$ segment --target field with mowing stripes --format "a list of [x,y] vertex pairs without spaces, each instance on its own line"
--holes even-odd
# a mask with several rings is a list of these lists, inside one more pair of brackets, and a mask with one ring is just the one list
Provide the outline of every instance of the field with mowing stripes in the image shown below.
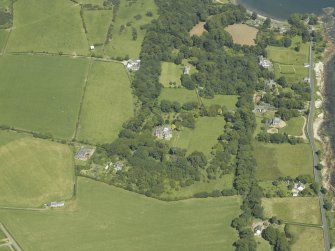
[[164,87],[168,87],[170,86],[170,82],[175,83],[178,85],[181,85],[181,83],[180,79],[183,72],[184,67],[181,65],[177,65],[173,63],[169,62],[162,62],[162,68],[160,78],[159,80],[161,84],[163,84]]
[[89,47],[82,24],[80,13],[80,6],[68,0],[59,0],[55,1],[43,0],[32,0],[28,1],[16,1],[14,4],[14,20],[13,29],[10,36],[7,49],[8,52],[46,52],[87,55]]
[[88,60],[82,59],[72,59],[64,57],[44,56],[12,56],[0,56],[0,124],[11,126],[22,129],[44,133],[50,133],[56,137],[70,139],[74,134],[75,128],[77,120],[81,98],[83,94],[83,87],[88,65]]
[[72,152],[68,146],[33,138],[25,135],[12,132],[8,132],[0,131],[0,192],[0,206],[23,207],[38,207],[50,201],[68,199],[72,197],[73,187],[74,182],[73,178],[74,172],[72,162]]
[[48,250],[64,250],[64,246],[68,250],[110,250],[127,251],[131,250],[158,251],[182,250],[187,251],[201,251],[206,250],[217,251],[221,250],[230,251],[234,250],[233,243],[238,238],[236,230],[230,227],[231,220],[240,213],[240,197],[228,197],[201,199],[192,199],[174,202],[163,202],[87,179],[78,178],[78,188],[77,201],[69,201],[64,209],[52,210],[41,212],[17,211],[0,210],[0,221],[6,225],[23,249],[27,251]]
[[123,123],[129,119],[133,114],[133,104],[130,83],[127,74],[123,65],[121,64],[101,62],[97,61],[93,63],[89,73],[88,81],[81,113],[79,132],[78,139],[83,140],[87,140],[94,143],[109,143],[116,139]]

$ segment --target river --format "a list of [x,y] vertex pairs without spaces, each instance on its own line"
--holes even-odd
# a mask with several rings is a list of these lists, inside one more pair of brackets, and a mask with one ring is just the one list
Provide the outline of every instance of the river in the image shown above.
[[302,13],[309,13],[322,14],[322,9],[326,7],[335,7],[335,0],[237,0],[237,4],[238,3],[244,6],[248,9],[256,12],[265,16],[268,16],[276,19],[283,20],[288,18],[290,14],[297,12]]

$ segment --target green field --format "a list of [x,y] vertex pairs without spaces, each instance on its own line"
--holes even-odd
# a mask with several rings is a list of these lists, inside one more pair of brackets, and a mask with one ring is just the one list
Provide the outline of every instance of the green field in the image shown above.
[[22,134],[0,131],[0,190],[1,190],[0,201],[0,206],[31,207],[37,207],[54,200],[62,200],[71,198],[73,189],[73,179],[72,152],[67,146],[26,136]]
[[[304,63],[309,63],[309,43],[302,43],[301,37],[294,37],[292,40],[292,44],[290,48],[270,46],[267,47],[268,57],[274,64],[274,69],[276,77],[285,76],[288,82],[301,82],[304,78],[308,76],[308,68],[304,68]],[[293,49],[300,43],[300,51],[298,52]]]
[[86,10],[85,12],[84,10],[84,18],[86,26],[87,31],[87,35],[90,45],[95,44],[102,44],[104,43],[106,39],[109,26],[112,21],[112,10],[98,10],[90,11]]
[[293,236],[294,240],[291,246],[292,250],[293,251],[302,251],[300,250],[317,251],[324,250],[323,232],[321,228],[305,227],[300,226],[290,225],[290,230]]
[[4,49],[9,33],[7,30],[1,30],[0,28],[0,53],[2,53]]
[[190,153],[194,151],[198,151],[202,152],[208,156],[211,151],[213,146],[216,144],[218,136],[220,136],[224,131],[225,121],[223,117],[199,117],[196,121],[195,129],[184,128],[179,132],[175,132],[171,141],[171,146],[187,149],[187,152]]
[[0,246],[0,251],[11,251],[14,249],[9,248],[11,247],[5,246]]
[[109,143],[116,139],[123,123],[129,119],[133,114],[133,104],[130,83],[126,72],[122,64],[99,62],[97,61],[92,64],[89,75],[80,118],[79,137],[80,140],[87,140],[94,143]]
[[105,0],[79,0],[78,2],[82,4],[95,4],[102,5]]
[[28,52],[32,51],[39,52],[48,52],[57,53],[61,52],[69,54],[73,54],[88,55],[88,45],[82,24],[80,13],[80,6],[68,0],[59,0],[55,1],[43,0],[31,0],[29,1],[16,1],[14,4],[14,21],[13,28],[8,43],[7,52]]
[[312,160],[312,156],[309,144],[299,144],[295,145],[285,144],[268,144],[255,141],[253,145],[254,151],[254,155],[256,159],[257,163],[257,169],[256,174],[257,178],[261,181],[274,180],[280,177],[285,177],[287,176],[296,177],[300,175],[313,175]]
[[78,178],[78,201],[69,201],[64,209],[52,210],[40,212],[0,210],[0,221],[4,223],[24,250],[67,250],[110,250],[127,251],[131,250],[156,251],[181,250],[186,251],[221,250],[230,251],[234,250],[232,243],[238,239],[237,232],[230,225],[232,219],[240,214],[240,197],[228,197],[201,199],[192,199],[175,202],[163,202],[84,178]]
[[10,55],[0,57],[0,124],[33,131],[45,133],[50,133],[54,136],[67,139],[73,136],[78,115],[80,102],[83,92],[83,87],[85,76],[88,66],[88,61],[83,59],[72,59],[63,57],[43,56],[17,56]]
[[[182,104],[189,102],[199,101],[198,100],[196,93],[194,90],[188,90],[184,88],[163,88],[160,95],[159,99],[162,100],[168,100],[173,102],[176,101],[181,103]],[[229,110],[233,110],[236,109],[236,105],[238,98],[236,95],[214,95],[216,96],[212,99],[201,98],[205,106],[208,106],[212,104],[216,104],[224,106]]]
[[297,136],[302,136],[303,134],[303,128],[305,121],[304,117],[295,117],[293,118],[292,118],[286,122],[287,124],[287,126],[279,130],[280,133],[287,133],[288,135]]
[[[145,35],[145,31],[140,28],[141,26],[149,23],[155,18],[157,18],[157,8],[153,0],[143,0],[131,1],[121,0],[115,23],[113,24],[112,37],[112,41],[105,47],[107,55],[111,57],[123,57],[127,55],[131,58],[138,58],[140,53],[141,45]],[[132,34],[132,27],[136,29],[137,33],[137,39],[133,41]],[[147,11],[151,11],[154,15],[151,17],[146,16]],[[137,21],[134,17],[141,14],[141,18]],[[120,28],[123,24],[125,28],[122,32]],[[127,26],[128,22],[132,26]]]
[[170,83],[176,83],[177,86],[181,85],[181,79],[180,81],[181,76],[183,73],[184,67],[181,65],[177,65],[173,63],[169,62],[162,62],[162,66],[160,78],[159,80],[161,84],[165,87],[170,87]]
[[288,197],[286,198],[262,198],[262,206],[264,207],[264,211],[265,217],[270,217],[275,216],[282,220],[286,222],[297,223],[316,224],[321,225],[321,217],[320,212],[319,201],[318,197]]

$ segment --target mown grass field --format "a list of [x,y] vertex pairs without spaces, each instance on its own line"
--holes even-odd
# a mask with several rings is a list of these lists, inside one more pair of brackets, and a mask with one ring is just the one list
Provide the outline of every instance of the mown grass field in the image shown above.
[[1,30],[0,28],[0,53],[2,53],[4,49],[9,33],[9,32],[5,30]]
[[80,12],[80,6],[70,1],[66,0],[48,1],[50,0],[31,0],[29,1],[16,1],[14,4],[14,20],[13,29],[10,36],[7,49],[7,52],[29,52],[33,51],[38,52],[48,52],[57,53],[61,52],[69,54],[74,54],[87,55],[89,49],[79,12]]
[[170,87],[170,83],[176,83],[177,86],[181,85],[181,79],[180,81],[181,76],[183,73],[184,67],[181,65],[177,65],[171,62],[162,62],[161,70],[161,74],[159,80],[160,83],[165,87]]
[[116,139],[123,123],[129,119],[133,114],[133,103],[130,84],[127,74],[122,64],[111,63],[95,61],[92,65],[89,75],[81,113],[80,117],[80,121],[78,139],[83,140],[87,140],[93,143],[109,143]]
[[255,28],[245,24],[234,24],[226,27],[225,30],[226,31],[232,36],[233,40],[234,43],[242,45],[255,45],[255,41],[258,31],[259,30]]
[[290,230],[294,238],[294,240],[291,246],[292,251],[302,251],[300,250],[317,251],[324,250],[323,232],[321,228],[305,227],[300,226],[290,225]]
[[[149,23],[155,18],[157,18],[157,8],[153,0],[143,0],[131,1],[121,0],[119,10],[115,21],[113,25],[112,37],[112,41],[105,47],[107,55],[111,57],[123,57],[127,55],[131,58],[138,58],[140,53],[141,45],[145,35],[145,30],[141,30],[141,26]],[[137,33],[137,39],[135,40],[132,39],[132,27],[136,29]],[[149,11],[153,12],[152,18],[145,15]],[[137,20],[134,17],[137,15],[141,15],[141,18]],[[124,24],[125,29],[121,32],[120,27]],[[131,24],[131,26],[127,26],[127,22]]]
[[313,175],[312,155],[309,144],[299,144],[295,145],[285,144],[268,144],[255,141],[253,144],[254,151],[254,155],[257,162],[257,166],[256,177],[261,181],[274,180],[280,177],[285,177],[287,176],[296,177],[300,175]]
[[286,122],[287,124],[287,126],[279,130],[280,133],[287,133],[288,135],[297,136],[302,136],[303,134],[303,129],[305,121],[304,117],[295,117],[293,118],[292,118]]
[[12,132],[8,132],[0,131],[0,189],[1,193],[0,198],[0,206],[23,207],[38,207],[50,201],[68,199],[72,197],[73,187],[74,181],[73,177],[74,173],[72,162],[72,153],[68,146],[33,138],[25,135]]
[[[195,91],[193,90],[188,90],[184,88],[165,88],[160,91],[162,92],[161,93],[159,99],[162,100],[168,100],[173,102],[176,101],[181,103],[182,104],[189,102],[198,101],[198,99]],[[208,106],[212,104],[216,104],[224,106],[229,110],[232,110],[236,109],[236,105],[238,98],[236,95],[215,95],[214,99],[210,99],[202,98],[202,103],[203,101],[204,105]]]
[[275,216],[282,220],[286,222],[290,222],[312,224],[316,224],[321,225],[321,219],[319,203],[318,197],[288,197],[286,198],[262,198],[262,206],[264,207],[264,211],[265,217],[270,217]]
[[95,4],[102,5],[104,1],[105,0],[79,0],[78,2],[82,4]]
[[[301,37],[294,37],[292,40],[292,45],[287,48],[283,47],[267,46],[268,57],[274,64],[274,69],[276,77],[285,76],[288,82],[298,82],[303,81],[304,77],[308,77],[308,68],[304,68],[304,63],[309,63],[309,43],[302,43]],[[300,45],[300,49],[297,53],[294,48],[298,45]]]
[[225,121],[223,117],[199,117],[196,121],[195,129],[184,128],[179,132],[175,132],[171,141],[171,146],[187,149],[187,152],[190,153],[194,151],[198,151],[202,152],[208,156],[211,152],[211,148],[216,144],[218,136],[224,132]]
[[47,250],[64,250],[64,246],[68,250],[110,250],[127,251],[131,250],[156,251],[180,250],[187,251],[201,251],[205,250],[218,251],[223,249],[229,251],[234,250],[232,243],[238,239],[237,232],[230,226],[231,220],[239,214],[241,201],[239,197],[228,197],[201,199],[193,199],[175,202],[163,202],[87,179],[78,178],[78,201],[67,202],[65,209],[52,210],[41,212],[0,210],[0,221],[4,223],[24,250],[30,251]]
[[63,57],[45,56],[19,56],[7,55],[0,57],[0,124],[12,126],[22,129],[44,133],[50,133],[56,137],[68,139],[72,137],[74,133],[79,110],[80,102],[83,92],[84,81],[88,65],[88,60],[82,59],[72,59]]
[[90,45],[95,44],[102,44],[104,43],[106,39],[109,26],[112,21],[112,18],[113,14],[112,10],[93,10],[95,11],[89,10],[91,11],[88,10],[84,11],[84,18],[86,26],[87,31],[87,35]]

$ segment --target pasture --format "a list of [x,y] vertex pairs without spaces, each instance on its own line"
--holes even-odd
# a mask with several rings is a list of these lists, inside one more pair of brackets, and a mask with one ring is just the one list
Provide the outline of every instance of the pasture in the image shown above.
[[60,53],[86,55],[88,54],[88,45],[82,24],[81,18],[79,13],[81,9],[79,5],[67,0],[59,0],[55,1],[43,0],[32,0],[28,1],[16,1],[14,4],[14,21],[13,28],[8,43],[7,52],[41,52]]
[[[195,90],[188,90],[184,88],[163,88],[160,95],[159,99],[162,100],[168,100],[173,102],[176,101],[181,103],[182,104],[189,102],[199,101],[198,100]],[[208,105],[216,104],[224,106],[229,110],[232,110],[236,109],[236,105],[238,98],[236,95],[214,95],[216,96],[212,99],[201,98],[201,99],[205,106],[210,106]]]
[[255,45],[255,41],[258,31],[259,30],[255,28],[247,25],[245,24],[234,24],[226,27],[225,30],[226,31],[232,36],[233,40],[234,43],[242,45]]
[[133,102],[130,84],[125,68],[122,64],[94,61],[90,70],[85,94],[80,117],[80,121],[78,135],[77,134],[79,140],[87,140],[93,143],[109,143],[116,139],[123,123],[129,119],[133,114]]
[[[309,63],[309,43],[302,43],[301,38],[299,37],[294,37],[292,40],[292,44],[289,48],[281,47],[269,46],[267,47],[268,57],[274,64],[274,69],[276,77],[285,76],[288,82],[301,82],[304,78],[308,76],[308,68],[304,68],[304,63]],[[299,46],[300,50],[296,52],[295,47]]]
[[291,234],[292,232],[293,238],[293,242],[291,246],[292,251],[302,251],[300,250],[317,251],[324,250],[323,232],[321,228],[307,227],[292,225],[289,226]]
[[196,121],[195,129],[185,128],[178,132],[174,132],[173,138],[171,140],[171,146],[187,149],[187,152],[190,153],[194,151],[198,151],[202,152],[206,155],[209,156],[211,152],[213,146],[216,144],[218,136],[222,134],[224,130],[225,121],[223,117],[199,117]]
[[253,144],[254,156],[257,162],[257,168],[256,175],[257,179],[261,181],[265,181],[274,180],[280,177],[285,177],[287,176],[296,177],[300,175],[313,175],[312,155],[309,144],[303,144],[291,145],[287,143],[283,144],[277,144],[263,143],[255,141]]
[[93,4],[102,5],[104,1],[105,0],[79,0],[78,2],[82,4]]
[[84,18],[86,26],[87,32],[88,42],[89,40],[90,45],[95,44],[102,44],[104,43],[106,39],[109,26],[112,21],[112,17],[113,13],[112,10],[85,10],[84,13]]
[[286,222],[293,223],[297,223],[314,224],[321,225],[321,219],[319,203],[318,197],[288,197],[286,198],[262,198],[262,206],[264,207],[264,211],[265,217],[270,217],[275,216],[280,219]]
[[6,30],[1,30],[0,28],[0,53],[2,53],[6,44],[8,38],[9,32]]
[[72,59],[63,57],[45,56],[25,56],[5,55],[0,58],[0,124],[22,129],[43,133],[50,133],[56,137],[67,139],[72,137],[75,130],[81,98],[83,94],[83,87],[85,76],[88,66],[88,60],[82,59]]
[[279,129],[279,132],[282,133],[287,133],[288,135],[297,136],[302,136],[303,134],[303,129],[305,121],[305,118],[303,117],[295,117],[285,122],[287,123],[286,127]]
[[204,29],[204,25],[207,23],[205,22],[200,22],[194,26],[189,33],[191,37],[192,36],[200,36],[205,32],[207,32],[205,28]]
[[224,249],[228,251],[234,250],[233,243],[238,238],[236,230],[230,227],[231,220],[239,214],[241,201],[239,197],[228,197],[201,199],[194,199],[172,202],[163,202],[121,189],[91,180],[83,178],[78,178],[78,188],[77,201],[67,201],[65,208],[40,212],[0,210],[0,221],[4,223],[24,250],[64,250],[64,246],[68,250],[111,250],[126,251],[131,250],[160,251],[171,250],[198,251],[207,250],[216,251]]
[[[142,25],[149,24],[153,19],[157,18],[157,8],[153,0],[141,0],[131,1],[121,0],[120,5],[115,22],[113,24],[112,36],[112,40],[105,46],[106,54],[111,57],[124,57],[127,55],[131,58],[138,58],[141,50],[141,45],[145,35],[145,30],[140,28]],[[133,38],[133,33],[135,29],[137,34],[136,39]],[[147,15],[148,11],[152,13],[152,17]]]
[[171,62],[162,62],[162,66],[161,73],[159,80],[160,83],[165,87],[170,87],[170,83],[174,83],[178,86],[182,85],[181,84],[181,80],[180,79],[183,72],[184,67],[181,65],[177,65]]
[[72,197],[74,178],[74,173],[72,161],[72,153],[68,146],[34,138],[25,135],[12,132],[8,132],[0,131],[0,170],[1,174],[0,179],[0,191],[1,189],[0,202],[0,206],[21,207],[38,207],[50,201],[68,199]]

